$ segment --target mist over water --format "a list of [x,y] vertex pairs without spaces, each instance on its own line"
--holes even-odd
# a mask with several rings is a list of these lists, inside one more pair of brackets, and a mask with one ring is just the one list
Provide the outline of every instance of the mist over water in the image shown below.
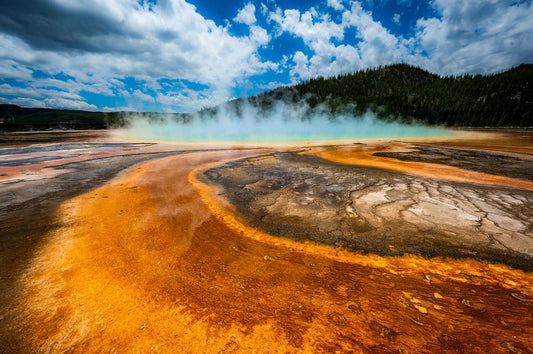
[[280,101],[265,110],[254,106],[247,102],[234,106],[224,105],[210,111],[188,115],[144,114],[130,114],[126,117],[129,125],[125,132],[128,137],[145,140],[183,142],[231,142],[254,143],[281,143],[323,141],[350,139],[416,137],[434,137],[449,136],[453,133],[443,128],[426,126],[421,124],[408,124],[395,121],[389,122],[378,119],[374,113],[368,112],[360,116],[347,113],[333,114],[323,107],[311,108],[304,103],[291,104]]

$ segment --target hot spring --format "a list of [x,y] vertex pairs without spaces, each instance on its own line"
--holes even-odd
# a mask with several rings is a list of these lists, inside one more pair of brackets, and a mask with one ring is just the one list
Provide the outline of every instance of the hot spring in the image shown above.
[[248,105],[241,106],[238,110],[223,108],[210,115],[192,114],[188,120],[178,120],[170,118],[166,115],[158,115],[130,114],[127,118],[129,126],[124,132],[128,138],[157,141],[180,142],[220,142],[261,143],[302,143],[314,141],[389,138],[442,137],[451,136],[455,133],[440,127],[433,127],[415,123],[409,124],[396,121],[386,121],[378,119],[374,113],[370,112],[357,116],[346,114],[331,115],[319,109],[311,110],[307,107],[288,105],[281,103],[267,113],[261,112],[255,107]]

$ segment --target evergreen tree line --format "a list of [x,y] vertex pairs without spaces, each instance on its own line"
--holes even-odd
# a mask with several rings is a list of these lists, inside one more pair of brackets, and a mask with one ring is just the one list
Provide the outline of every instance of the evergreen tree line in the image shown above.
[[14,105],[4,104],[0,104],[0,132],[52,130],[60,129],[65,130],[105,129],[123,126],[127,123],[122,112],[93,112],[74,110],[62,110],[39,108],[25,108]]
[[370,110],[376,113],[380,119],[409,121],[413,119],[434,125],[484,127],[533,127],[533,64],[523,64],[502,73],[485,75],[440,76],[406,64],[393,64],[328,78],[319,77],[288,87],[282,87],[248,99],[253,104],[266,109],[279,99],[296,102],[304,99],[311,108],[322,105],[333,114],[338,113],[350,113],[358,115]]

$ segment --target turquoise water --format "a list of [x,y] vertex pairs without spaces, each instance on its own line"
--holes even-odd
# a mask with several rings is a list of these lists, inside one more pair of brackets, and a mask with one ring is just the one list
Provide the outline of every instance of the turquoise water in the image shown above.
[[[308,119],[302,119],[297,115],[288,114],[279,116],[273,115],[259,119],[221,115],[208,119],[194,119],[189,123],[181,123],[168,120],[154,123],[140,117],[131,117],[128,134],[136,138],[149,140],[183,142],[208,142],[281,143],[349,139],[386,138],[415,137],[441,137],[454,135],[451,131],[437,127],[433,127],[417,124],[404,124],[396,122],[386,122],[376,119],[373,114],[369,113],[359,117],[347,116],[331,117],[316,115]],[[252,114],[245,117],[254,117]]]

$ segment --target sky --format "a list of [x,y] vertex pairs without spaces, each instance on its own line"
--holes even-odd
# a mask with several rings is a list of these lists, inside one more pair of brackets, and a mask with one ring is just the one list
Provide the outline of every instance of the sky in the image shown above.
[[330,76],[393,63],[408,63],[441,75],[452,75],[500,72],[523,63],[533,63],[533,1],[489,0],[367,0],[357,1],[339,0],[307,1],[287,0],[227,1],[187,0],[0,0],[0,102],[29,107],[110,111],[192,112],[219,104],[229,99],[257,94],[282,85],[289,85],[320,76]]

